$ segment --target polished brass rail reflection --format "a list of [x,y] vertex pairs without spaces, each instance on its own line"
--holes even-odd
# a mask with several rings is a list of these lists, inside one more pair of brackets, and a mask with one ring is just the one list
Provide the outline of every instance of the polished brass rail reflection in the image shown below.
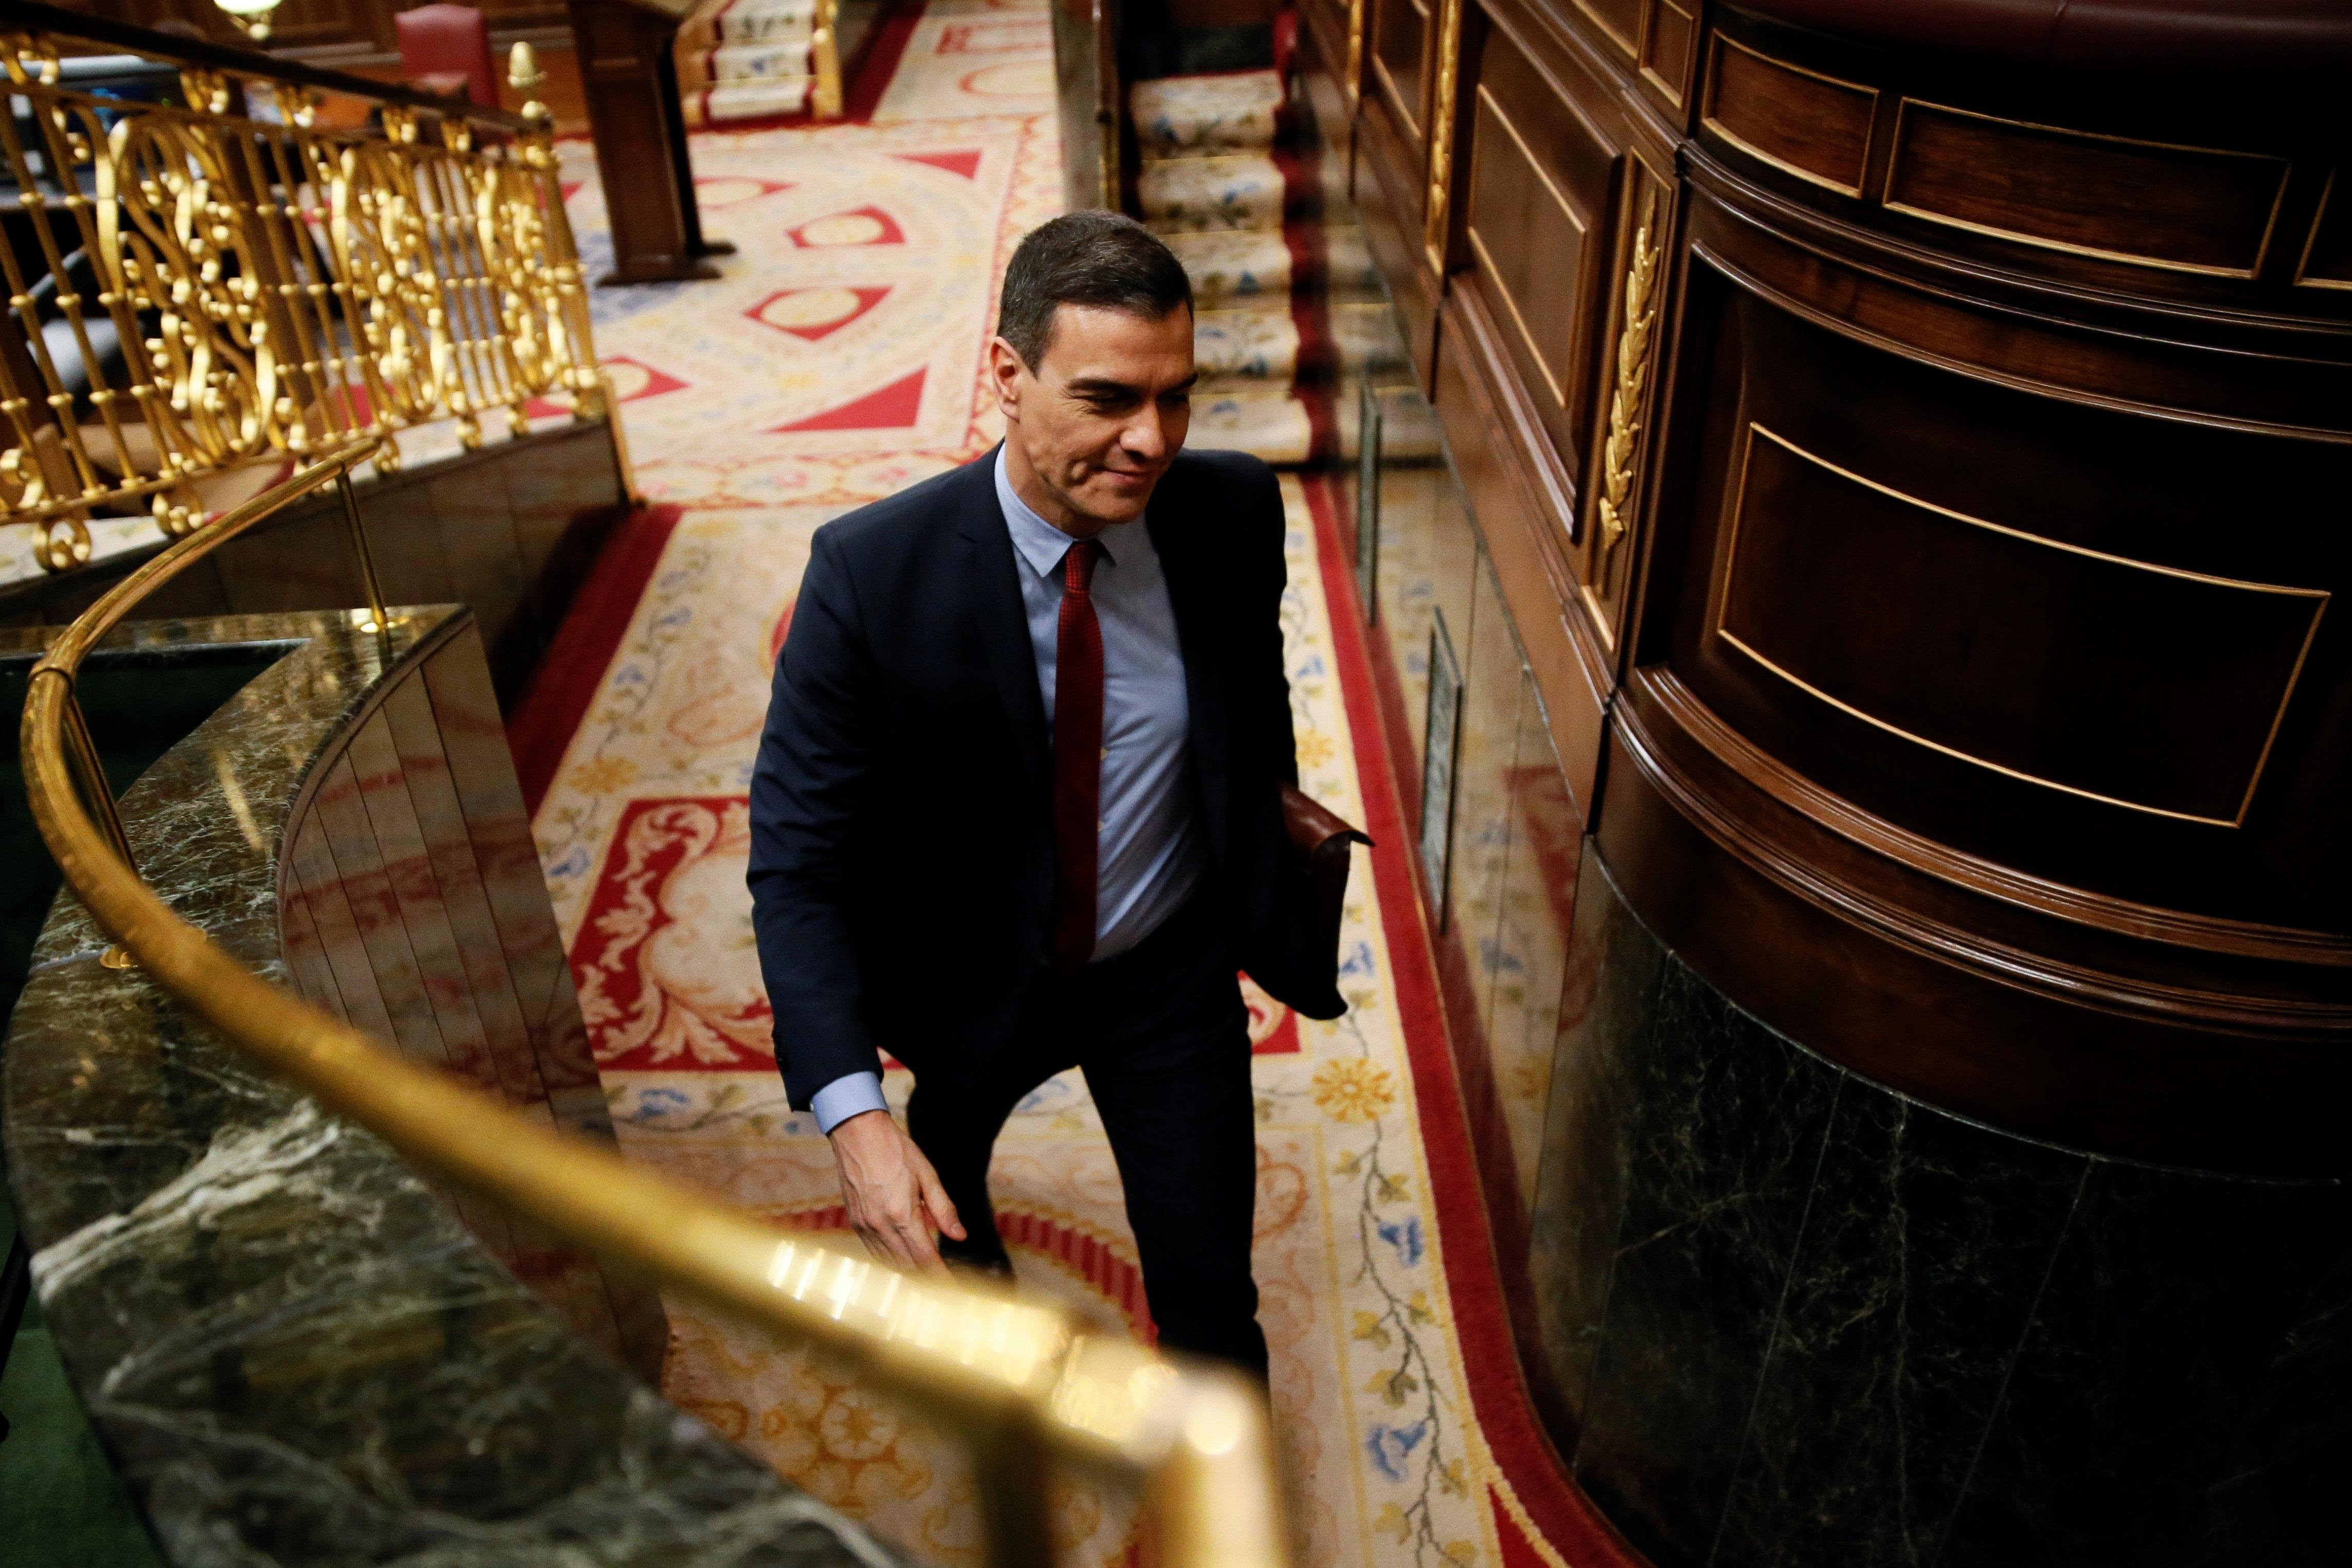
[[298,497],[341,479],[383,439],[373,436],[345,444],[260,496],[200,527],[126,577],[62,633],[32,672],[20,744],[32,814],[69,888],[141,970],[233,1044],[428,1170],[539,1222],[562,1237],[715,1308],[852,1363],[876,1386],[912,1403],[967,1440],[978,1460],[992,1560],[1006,1564],[1047,1559],[1045,1485],[1051,1459],[1107,1478],[1140,1480],[1160,1561],[1172,1568],[1283,1568],[1289,1552],[1263,1393],[1238,1373],[1172,1363],[1129,1341],[1082,1331],[1065,1311],[946,1280],[906,1276],[820,1239],[782,1230],[566,1134],[535,1124],[442,1074],[415,1065],[254,974],[173,912],[136,873],[102,776],[77,789],[73,737],[82,731],[73,680],[89,651],[159,584]]

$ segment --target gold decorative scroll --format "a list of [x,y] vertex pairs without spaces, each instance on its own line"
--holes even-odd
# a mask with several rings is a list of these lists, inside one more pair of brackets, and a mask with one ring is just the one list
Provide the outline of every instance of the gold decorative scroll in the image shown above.
[[1429,119],[1428,156],[1428,187],[1424,231],[1425,252],[1433,273],[1442,279],[1446,270],[1450,190],[1460,47],[1462,0],[1444,0],[1440,23],[1433,99]]
[[1621,308],[1622,329],[1617,346],[1614,386],[1602,455],[1601,485],[1595,508],[1598,538],[1591,577],[1596,583],[1604,578],[1612,552],[1629,528],[1626,516],[1633,479],[1636,445],[1645,412],[1649,373],[1648,352],[1656,313],[1654,292],[1662,246],[1652,239],[1657,203],[1654,193],[1645,199],[1643,222],[1634,235]]
[[38,256],[29,265],[0,246],[9,306],[0,313],[0,521],[35,524],[37,559],[53,571],[88,559],[91,517],[146,515],[176,538],[215,509],[209,479],[248,465],[283,465],[355,437],[452,418],[466,446],[480,444],[483,416],[499,413],[520,434],[532,399],[565,396],[582,419],[604,412],[581,273],[562,205],[550,120],[541,109],[520,136],[474,127],[457,104],[444,117],[382,102],[380,131],[327,128],[316,91],[264,76],[183,68],[179,105],[97,98],[60,84],[57,41],[22,31],[0,35],[8,92],[28,104],[31,136],[0,116],[0,147],[29,214]]

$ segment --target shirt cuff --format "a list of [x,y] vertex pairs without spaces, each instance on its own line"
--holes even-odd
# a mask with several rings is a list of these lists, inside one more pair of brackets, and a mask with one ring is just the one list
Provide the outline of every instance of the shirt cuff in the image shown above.
[[887,1108],[879,1076],[872,1071],[856,1071],[835,1079],[812,1095],[810,1105],[822,1133],[827,1135],[842,1122],[858,1114]]

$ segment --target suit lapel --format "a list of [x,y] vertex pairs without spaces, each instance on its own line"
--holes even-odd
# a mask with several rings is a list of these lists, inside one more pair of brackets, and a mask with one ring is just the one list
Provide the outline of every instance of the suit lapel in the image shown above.
[[1035,660],[1016,572],[1020,568],[994,488],[994,453],[968,465],[974,480],[962,490],[960,530],[970,556],[967,581],[971,585],[971,604],[978,632],[1033,788],[1043,793],[1050,789],[1049,741]]
[[1181,470],[1172,470],[1154,497],[1145,521],[1167,582],[1185,672],[1191,747],[1213,854],[1222,863],[1228,841],[1226,807],[1230,772],[1230,737],[1224,687],[1215,653],[1216,588],[1191,544],[1200,535],[1198,500],[1189,486],[1175,484]]

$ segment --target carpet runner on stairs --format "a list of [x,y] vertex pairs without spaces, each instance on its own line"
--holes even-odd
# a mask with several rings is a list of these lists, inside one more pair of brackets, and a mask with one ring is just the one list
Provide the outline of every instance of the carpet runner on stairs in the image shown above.
[[1192,279],[1196,298],[1196,350],[1202,373],[1190,444],[1246,450],[1277,465],[1300,466],[1353,455],[1356,444],[1357,386],[1410,381],[1408,357],[1336,163],[1298,131],[1289,84],[1280,70],[1262,69],[1147,79],[1131,85],[1129,107],[1140,158],[1130,195],[1135,211],[1176,253]]
[[814,78],[812,53],[815,0],[704,0],[679,27],[672,50],[686,120],[690,128],[795,113],[805,108]]

